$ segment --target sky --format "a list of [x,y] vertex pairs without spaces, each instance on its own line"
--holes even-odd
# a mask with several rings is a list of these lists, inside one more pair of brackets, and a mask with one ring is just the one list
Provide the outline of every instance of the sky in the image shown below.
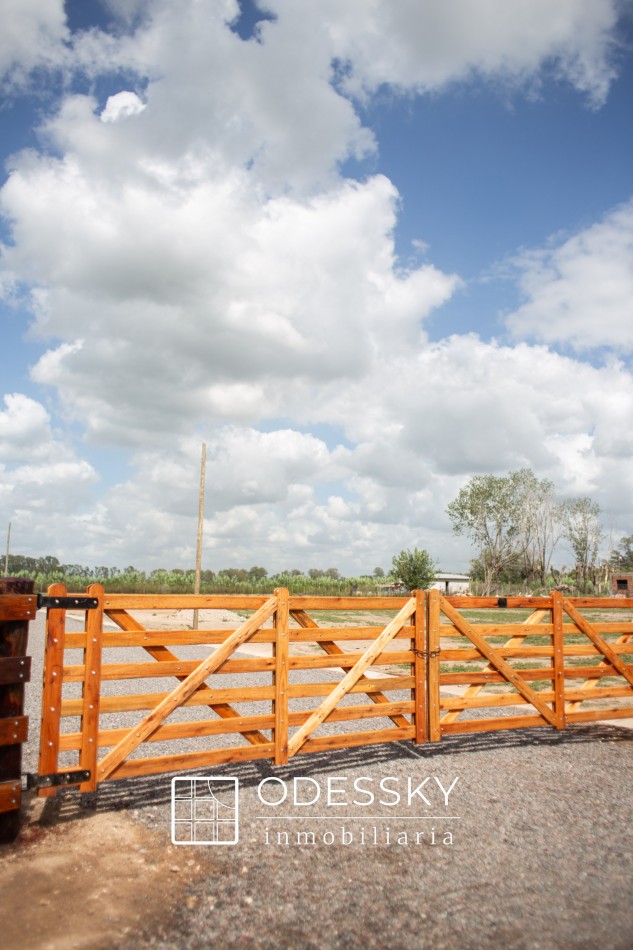
[[[528,468],[554,482],[559,498],[590,497],[602,507],[603,555],[633,528],[633,2],[621,0],[260,0],[0,0],[0,315],[2,326],[0,429],[0,536],[11,522],[11,551],[73,563],[150,569],[194,566],[201,446],[207,444],[203,567],[262,566],[271,571],[335,567],[347,575],[371,573],[405,547],[425,547],[443,570],[464,571],[475,553],[464,538],[454,536],[445,508],[472,476]],[[571,563],[572,553],[560,546],[557,561]]]

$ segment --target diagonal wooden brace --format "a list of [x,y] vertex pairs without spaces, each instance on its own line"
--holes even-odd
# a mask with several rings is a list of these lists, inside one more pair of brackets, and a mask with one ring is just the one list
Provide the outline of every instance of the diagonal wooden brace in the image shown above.
[[128,755],[156,730],[173,711],[186,702],[204,680],[224,663],[234,650],[251,636],[270,618],[277,608],[277,597],[272,596],[248,619],[228,637],[226,641],[204,660],[133,729],[102,759],[98,766],[97,774],[99,783],[108,778]]
[[534,706],[547,722],[552,726],[556,726],[556,714],[521,677],[449,603],[441,597],[441,610],[457,629],[473,643],[484,657],[508,680],[529,703]]
[[410,598],[394,619],[386,626],[380,635],[370,646],[329,695],[319,708],[315,710],[303,725],[292,737],[288,745],[288,753],[289,757],[296,754],[309,736],[327,717],[341,699],[358,681],[376,658],[416,611],[416,598]]
[[[300,625],[303,629],[322,629],[304,610],[291,610],[291,615]],[[346,651],[342,650],[334,641],[318,641],[318,645],[329,655],[334,656],[339,656],[346,655]],[[375,704],[383,704],[390,703],[388,699],[383,693],[377,692],[372,692],[367,694],[368,698]],[[397,714],[389,717],[397,727],[402,727],[411,726],[411,724],[405,716]]]
[[[547,614],[547,610],[537,610],[530,615],[525,621],[525,625],[538,625]],[[518,646],[523,644],[530,631],[527,630],[523,633],[517,634],[509,639],[503,646],[510,647]],[[450,710],[443,716],[441,721],[443,725],[457,721],[465,710]],[[484,690],[484,685],[470,685],[465,691],[462,698],[466,699],[474,697]],[[494,666],[490,663],[481,671],[484,672],[494,671]]]
[[614,668],[633,686],[633,671],[625,664],[617,653],[612,648],[595,630],[592,626],[578,611],[569,600],[563,599],[563,608],[570,618],[581,632],[585,634],[594,644],[598,649],[609,661]]
[[[146,629],[126,611],[121,609],[106,610],[106,615],[116,623],[122,630],[130,632],[142,632]],[[164,646],[151,646],[143,645],[143,649],[159,662],[164,662],[178,660],[177,656]],[[222,719],[240,718],[240,714],[228,703],[216,704],[210,703],[209,707]],[[267,744],[269,740],[258,730],[249,730],[241,733],[251,744]],[[175,676],[181,682],[185,681],[186,676]],[[196,690],[205,690],[206,686],[204,682]]]

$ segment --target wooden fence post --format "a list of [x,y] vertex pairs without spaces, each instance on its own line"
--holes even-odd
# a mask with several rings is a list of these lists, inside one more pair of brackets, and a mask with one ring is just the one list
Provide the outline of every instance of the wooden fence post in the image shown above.
[[414,704],[415,743],[425,743],[428,739],[427,694],[428,690],[427,675],[428,657],[426,611],[426,599],[424,590],[415,590],[416,604],[414,619],[414,662],[413,666],[414,680],[413,700]]
[[427,675],[428,739],[433,742],[441,740],[440,711],[440,663],[439,659],[440,647],[440,624],[441,620],[440,605],[440,594],[438,590],[432,589],[428,592],[427,601],[427,648],[428,652]]
[[276,628],[274,649],[275,653],[274,685],[275,689],[274,709],[275,717],[274,737],[275,743],[275,765],[286,765],[288,761],[288,674],[289,630],[289,591],[284,588],[277,588],[274,592],[277,599],[277,604],[274,616],[274,623]]
[[79,768],[90,771],[91,775],[88,781],[79,785],[80,793],[96,792],[97,784],[98,741],[101,686],[101,675],[104,599],[104,587],[99,584],[89,585],[86,592],[88,597],[95,597],[98,601],[98,607],[86,611],[86,646],[84,653],[83,706],[81,728],[82,735]]
[[[66,612],[64,608],[48,608],[46,620],[46,639],[43,674],[42,703],[42,715],[40,735],[40,748],[38,770],[39,775],[55,774],[58,770],[59,742],[60,735],[65,625]],[[68,593],[65,584],[54,584],[49,586],[47,594],[54,597],[64,597]],[[56,787],[42,787],[37,789],[37,797],[49,797],[55,795]]]
[[566,725],[565,702],[564,660],[563,643],[564,639],[563,628],[563,619],[562,594],[558,591],[552,591],[552,603],[553,647],[554,653],[552,661],[553,675],[555,725],[557,729],[564,729]]
[[0,578],[0,842],[6,843],[15,840],[20,828],[22,745],[27,737],[28,718],[24,714],[24,685],[30,678],[30,657],[26,656],[29,620],[34,618],[37,608],[33,581],[21,578]]

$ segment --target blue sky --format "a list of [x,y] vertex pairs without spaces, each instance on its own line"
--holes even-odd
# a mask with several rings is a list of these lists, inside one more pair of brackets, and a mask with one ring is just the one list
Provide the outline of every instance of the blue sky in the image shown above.
[[526,467],[555,482],[560,498],[589,495],[602,505],[605,549],[632,530],[633,350],[633,5],[615,0],[505,0],[455,0],[446,4],[368,0],[270,0],[260,6],[229,0],[111,0],[66,3],[23,0],[11,4],[0,52],[3,175],[0,181],[0,303],[3,325],[2,394],[0,409],[0,527],[11,521],[14,550],[92,564],[187,566],[193,563],[200,442],[209,446],[205,563],[210,568],[261,563],[270,569],[338,566],[345,574],[371,571],[405,546],[426,546],[445,569],[464,570],[474,552],[451,532],[445,507],[471,475]]

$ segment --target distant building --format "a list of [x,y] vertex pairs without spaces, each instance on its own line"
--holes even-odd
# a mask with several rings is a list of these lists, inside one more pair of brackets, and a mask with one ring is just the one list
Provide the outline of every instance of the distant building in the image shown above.
[[611,586],[611,592],[613,596],[628,597],[633,597],[633,573],[625,572],[614,572],[610,574]]
[[435,580],[430,588],[439,590],[445,595],[462,595],[470,593],[470,579],[468,575],[452,573],[439,573],[435,575]]
[[[461,574],[440,572],[436,574],[434,582],[430,585],[429,589],[436,589],[445,595],[465,595],[470,593],[470,580],[469,575]],[[400,595],[408,593],[405,588],[401,583],[392,582],[378,585],[377,592],[387,595]]]

